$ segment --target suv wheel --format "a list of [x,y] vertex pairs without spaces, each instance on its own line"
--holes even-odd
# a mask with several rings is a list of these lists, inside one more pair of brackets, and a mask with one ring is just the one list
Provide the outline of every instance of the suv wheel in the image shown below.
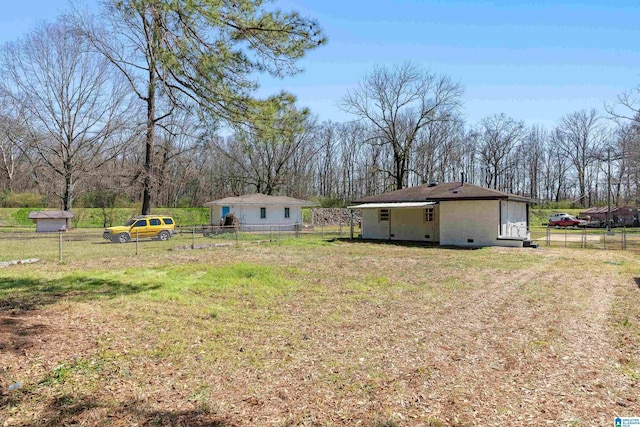
[[167,241],[170,237],[170,236],[169,232],[165,231],[161,231],[158,235],[159,240],[163,241]]
[[130,238],[129,234],[125,233],[121,233],[117,235],[117,242],[120,243],[125,243],[129,241],[130,239]]

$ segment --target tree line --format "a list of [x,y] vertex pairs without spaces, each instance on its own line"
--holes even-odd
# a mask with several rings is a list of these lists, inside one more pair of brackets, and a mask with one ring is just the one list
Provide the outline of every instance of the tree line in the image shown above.
[[117,202],[141,204],[144,215],[155,206],[179,207],[196,206],[217,198],[254,192],[320,199],[325,205],[339,206],[367,195],[427,183],[459,180],[548,202],[569,202],[583,207],[605,202],[609,186],[614,203],[635,205],[640,195],[638,186],[640,145],[637,91],[624,93],[601,113],[593,107],[563,115],[553,129],[526,124],[503,113],[488,115],[477,123],[466,123],[462,112],[464,91],[462,85],[445,76],[410,63],[376,67],[341,98],[340,105],[346,116],[343,122],[319,121],[312,111],[297,104],[295,96],[284,91],[262,100],[254,96],[261,73],[284,77],[300,72],[295,63],[307,52],[327,42],[318,23],[293,11],[283,12],[256,0],[215,1],[103,0],[98,14],[76,9],[0,48],[0,203],[11,194],[39,194],[48,205],[70,210],[78,202],[99,207]]

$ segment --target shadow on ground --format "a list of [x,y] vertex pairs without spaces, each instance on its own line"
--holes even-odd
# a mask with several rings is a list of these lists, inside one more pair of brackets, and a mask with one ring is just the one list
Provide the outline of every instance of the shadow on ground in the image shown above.
[[135,284],[122,281],[99,279],[75,274],[53,279],[13,278],[0,278],[0,351],[20,353],[31,347],[34,342],[51,331],[46,319],[37,314],[37,310],[62,300],[85,301],[133,294],[157,288],[160,286],[151,283]]
[[357,238],[358,239],[342,238],[334,238],[327,241],[334,242],[336,241],[341,242],[358,244],[361,243],[405,247],[418,247],[428,249],[446,249],[466,251],[482,249],[480,247],[470,246],[463,246],[441,245],[435,242],[419,241],[397,240],[367,239]]
[[69,299],[80,301],[102,298],[111,298],[116,296],[133,294],[157,288],[160,286],[151,283],[133,284],[129,282],[96,278],[74,274],[54,279],[10,278],[0,279],[0,313],[6,313],[12,311],[34,310],[54,303],[62,299]]
[[[178,427],[232,427],[238,425],[228,419],[220,417],[202,410],[180,411],[166,411],[148,410],[141,402],[116,403],[116,407],[89,396],[76,396],[69,394],[64,394],[50,399],[45,408],[40,414],[34,414],[35,418],[30,420],[28,425],[33,426],[48,427],[74,425],[98,426],[107,425],[167,426]],[[0,395],[0,406],[8,407],[16,404],[18,400],[15,400],[8,395]],[[2,421],[1,412],[0,421]]]

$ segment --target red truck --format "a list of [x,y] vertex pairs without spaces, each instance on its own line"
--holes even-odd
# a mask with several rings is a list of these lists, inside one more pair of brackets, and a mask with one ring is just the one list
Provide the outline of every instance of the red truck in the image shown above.
[[587,225],[587,221],[579,219],[569,215],[568,215],[557,218],[555,218],[549,222],[549,226],[552,226],[557,228],[562,227],[584,227]]

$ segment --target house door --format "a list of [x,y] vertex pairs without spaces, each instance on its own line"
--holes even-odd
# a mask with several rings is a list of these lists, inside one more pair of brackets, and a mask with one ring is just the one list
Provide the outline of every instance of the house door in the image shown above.
[[229,213],[230,209],[230,207],[228,206],[224,206],[222,207],[221,216],[223,218],[225,218],[228,213]]

